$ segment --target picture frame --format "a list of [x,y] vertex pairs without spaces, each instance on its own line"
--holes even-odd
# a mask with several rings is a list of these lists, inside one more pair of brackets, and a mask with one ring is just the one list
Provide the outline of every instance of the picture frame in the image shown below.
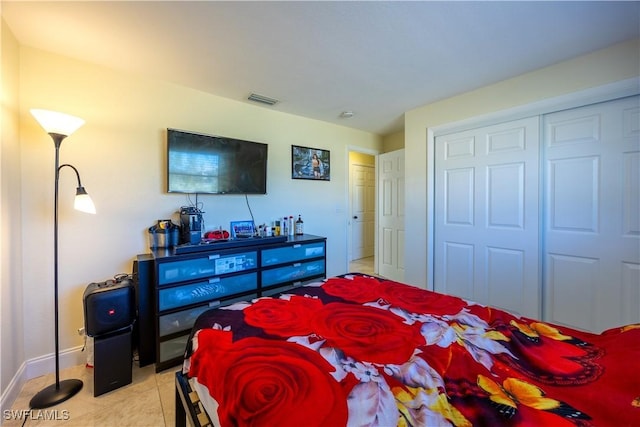
[[292,179],[298,179],[324,181],[330,181],[330,151],[328,150],[292,145]]
[[254,222],[250,220],[245,220],[243,221],[230,221],[230,227],[231,235],[232,239],[252,237],[255,231]]

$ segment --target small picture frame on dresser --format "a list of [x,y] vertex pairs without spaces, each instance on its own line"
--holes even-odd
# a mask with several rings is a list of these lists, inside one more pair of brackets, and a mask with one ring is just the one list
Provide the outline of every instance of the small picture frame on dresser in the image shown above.
[[255,229],[253,221],[249,220],[245,220],[243,221],[234,221],[230,222],[230,226],[231,234],[232,239],[253,237],[254,235]]

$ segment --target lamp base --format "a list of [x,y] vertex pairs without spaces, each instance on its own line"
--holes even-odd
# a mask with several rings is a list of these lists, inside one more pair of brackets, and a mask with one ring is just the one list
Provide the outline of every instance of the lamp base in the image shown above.
[[77,379],[67,379],[59,382],[59,387],[57,387],[55,383],[45,388],[36,394],[30,401],[29,406],[32,409],[41,409],[50,407],[56,405],[65,401],[72,397],[82,389],[83,385],[82,381]]

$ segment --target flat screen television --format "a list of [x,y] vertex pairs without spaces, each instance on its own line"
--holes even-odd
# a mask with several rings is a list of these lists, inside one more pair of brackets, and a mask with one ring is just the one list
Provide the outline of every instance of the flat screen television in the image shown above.
[[223,194],[266,194],[268,144],[219,136],[201,134],[172,129],[167,129],[167,192],[184,193]]

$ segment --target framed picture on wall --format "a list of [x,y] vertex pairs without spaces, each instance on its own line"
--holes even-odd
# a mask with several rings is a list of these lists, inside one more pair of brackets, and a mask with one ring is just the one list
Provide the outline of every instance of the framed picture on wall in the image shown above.
[[302,179],[311,180],[330,181],[330,151],[321,149],[298,146],[292,145],[292,179]]

